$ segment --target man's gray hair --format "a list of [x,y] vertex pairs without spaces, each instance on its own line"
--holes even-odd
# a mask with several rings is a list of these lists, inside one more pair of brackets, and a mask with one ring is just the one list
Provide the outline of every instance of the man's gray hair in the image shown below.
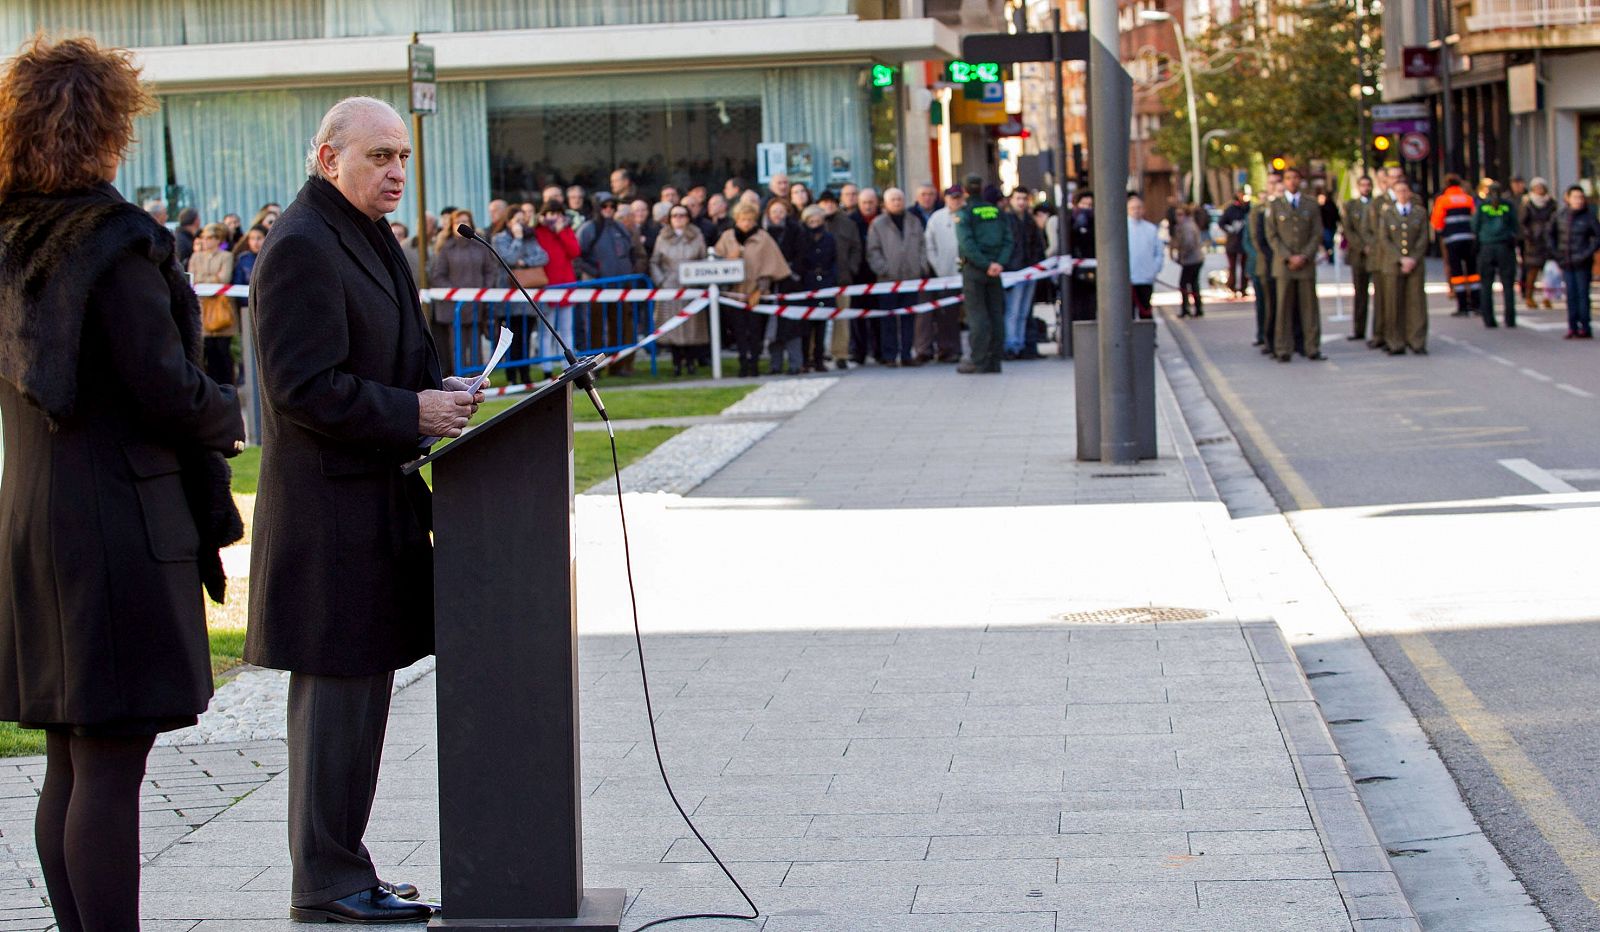
[[338,152],[347,143],[350,129],[361,115],[376,110],[385,112],[401,119],[394,107],[386,101],[367,96],[356,96],[342,99],[326,112],[310,145],[306,158],[307,177],[323,177],[318,154],[321,147],[326,144]]

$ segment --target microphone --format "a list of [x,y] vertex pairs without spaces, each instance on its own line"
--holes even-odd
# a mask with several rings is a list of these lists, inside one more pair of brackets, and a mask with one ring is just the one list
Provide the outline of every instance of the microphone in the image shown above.
[[[562,350],[568,366],[575,367],[580,362],[571,348],[551,324],[540,306],[517,281],[510,267],[488,241],[483,238],[469,224],[461,223],[456,229],[457,234],[475,241],[487,248],[505,270],[512,283],[529,303],[538,318],[545,328],[555,339]],[[575,380],[578,386],[584,390],[609,430],[609,417],[598,393],[591,373],[584,373]]]

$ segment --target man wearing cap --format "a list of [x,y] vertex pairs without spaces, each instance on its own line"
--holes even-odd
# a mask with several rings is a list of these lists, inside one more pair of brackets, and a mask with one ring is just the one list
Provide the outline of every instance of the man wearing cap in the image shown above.
[[[956,234],[956,217],[965,205],[965,191],[958,185],[952,185],[943,192],[944,206],[930,214],[925,231],[926,252],[929,265],[936,277],[955,277],[960,271],[958,246]],[[941,362],[958,362],[960,357],[960,305],[939,308],[917,318],[916,349],[919,359],[935,358]],[[931,317],[925,327],[923,320]]]
[[970,344],[970,359],[958,366],[957,373],[1000,373],[1004,338],[1004,290],[1001,282],[1002,262],[1013,249],[1012,231],[1004,215],[995,205],[982,199],[983,179],[977,175],[969,175],[964,181],[969,203],[955,217],[958,252],[963,278],[963,298],[966,309]]

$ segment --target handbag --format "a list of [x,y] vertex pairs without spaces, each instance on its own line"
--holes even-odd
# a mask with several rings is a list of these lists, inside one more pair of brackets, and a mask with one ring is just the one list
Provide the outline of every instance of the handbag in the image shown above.
[[202,331],[206,336],[228,335],[235,325],[235,310],[234,299],[221,294],[200,298]]
[[517,284],[524,288],[533,289],[548,286],[549,280],[544,266],[533,267],[516,268],[512,270],[513,277]]

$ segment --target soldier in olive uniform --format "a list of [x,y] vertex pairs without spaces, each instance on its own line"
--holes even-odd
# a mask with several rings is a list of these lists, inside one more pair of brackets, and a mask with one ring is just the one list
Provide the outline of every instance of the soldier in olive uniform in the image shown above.
[[1347,339],[1354,341],[1367,339],[1369,300],[1372,282],[1369,252],[1372,235],[1368,226],[1373,195],[1373,182],[1371,178],[1363,176],[1357,180],[1357,196],[1345,202],[1343,214],[1343,226],[1347,245],[1347,260],[1354,288],[1353,332]]
[[1322,226],[1319,206],[1313,196],[1301,190],[1302,174],[1292,166],[1284,174],[1285,193],[1267,207],[1265,221],[1268,242],[1273,252],[1273,267],[1278,292],[1274,352],[1280,362],[1290,362],[1295,346],[1294,325],[1298,319],[1303,335],[1303,351],[1309,360],[1326,359],[1320,350],[1320,313],[1316,292],[1316,258],[1322,243]]
[[1004,291],[1001,281],[1002,263],[1012,250],[1013,234],[1005,215],[982,198],[983,178],[972,174],[965,180],[969,203],[954,217],[959,261],[962,270],[963,296],[969,332],[970,358],[958,366],[956,371],[963,374],[1000,372],[1004,337]]
[[1428,244],[1430,225],[1428,213],[1421,204],[1415,201],[1408,182],[1404,178],[1392,184],[1394,203],[1385,213],[1380,234],[1389,287],[1388,305],[1392,315],[1391,336],[1387,351],[1392,355],[1401,355],[1408,349],[1419,355],[1427,355],[1428,316],[1424,290],[1425,276],[1425,252]]
[[1389,279],[1394,265],[1387,254],[1387,248],[1382,235],[1384,227],[1395,205],[1394,182],[1405,178],[1403,170],[1396,166],[1391,166],[1378,172],[1377,192],[1369,208],[1367,227],[1371,234],[1370,253],[1370,264],[1374,277],[1374,324],[1372,337],[1367,344],[1372,349],[1387,350],[1394,345],[1403,345],[1403,339],[1395,336],[1395,315],[1389,301],[1392,283]]
[[1273,254],[1266,236],[1265,222],[1266,208],[1281,194],[1282,176],[1279,172],[1268,172],[1262,195],[1251,207],[1247,217],[1247,231],[1255,257],[1252,271],[1257,280],[1256,299],[1256,338],[1253,344],[1260,347],[1263,355],[1273,353],[1274,329],[1277,303],[1276,282],[1273,276]]

